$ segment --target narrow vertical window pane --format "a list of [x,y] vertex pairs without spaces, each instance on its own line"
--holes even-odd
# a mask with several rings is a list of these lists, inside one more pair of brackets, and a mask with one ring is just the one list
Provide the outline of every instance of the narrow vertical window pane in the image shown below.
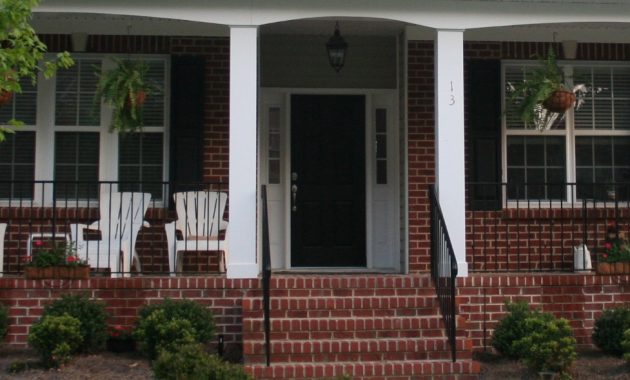
[[378,108],[375,112],[375,116],[376,158],[376,184],[387,184],[387,113],[387,109],[383,108]]
[[281,114],[279,107],[271,107],[268,111],[268,167],[268,184],[279,184],[281,180],[280,149],[280,136]]

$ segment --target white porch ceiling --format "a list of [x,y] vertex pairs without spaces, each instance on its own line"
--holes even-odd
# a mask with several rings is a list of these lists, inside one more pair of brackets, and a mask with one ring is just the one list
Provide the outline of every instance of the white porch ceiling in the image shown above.
[[[76,13],[34,13],[33,26],[40,33],[68,34],[78,32],[93,34],[201,36],[229,36],[229,28],[225,25],[150,17]],[[465,30],[465,39],[471,41],[550,41],[575,40],[585,42],[630,43],[630,22],[626,23],[562,23],[496,27]],[[398,21],[364,18],[330,17],[324,18],[296,20],[269,24],[261,26],[261,34],[284,35],[303,35],[326,36],[332,33],[336,21],[340,22],[340,28],[343,35],[370,36],[397,36],[406,29],[410,39],[421,40],[432,40],[435,32],[432,28],[408,24]],[[558,2],[571,2],[574,0],[554,0]],[[521,1],[534,2],[539,0],[518,0]]]

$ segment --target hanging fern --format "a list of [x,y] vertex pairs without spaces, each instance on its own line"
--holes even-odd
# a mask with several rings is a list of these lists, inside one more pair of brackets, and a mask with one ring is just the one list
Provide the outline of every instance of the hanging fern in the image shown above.
[[124,60],[114,59],[117,65],[114,69],[98,74],[99,80],[97,87],[96,97],[96,101],[102,101],[113,109],[110,130],[115,130],[121,133],[132,132],[141,130],[143,123],[142,107],[146,96],[160,92],[159,87],[147,78],[149,67],[145,62],[137,60]]

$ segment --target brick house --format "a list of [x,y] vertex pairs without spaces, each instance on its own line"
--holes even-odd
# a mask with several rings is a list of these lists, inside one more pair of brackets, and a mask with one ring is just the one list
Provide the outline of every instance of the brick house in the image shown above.
[[[506,299],[525,299],[570,320],[579,344],[588,347],[594,319],[606,308],[630,302],[630,276],[581,271],[574,251],[585,244],[595,262],[610,234],[628,234],[630,214],[630,42],[626,39],[630,6],[621,1],[404,1],[200,1],[148,3],[143,1],[77,2],[47,0],[35,13],[33,24],[51,51],[72,50],[77,65],[16,95],[11,105],[0,109],[2,122],[17,117],[26,125],[0,146],[0,223],[7,223],[0,300],[11,307],[10,344],[25,344],[29,327],[47,303],[66,292],[84,292],[106,301],[116,324],[133,324],[139,306],[166,297],[195,299],[212,309],[229,350],[241,352],[246,366],[259,378],[325,378],[347,373],[357,378],[475,378],[478,368],[471,353],[487,346]],[[89,280],[24,280],[21,257],[27,254],[32,236],[68,236],[70,223],[98,220],[99,192],[103,185],[120,190],[151,192],[151,202],[135,245],[140,263],[123,279],[95,272]],[[551,47],[558,53],[560,66],[570,81],[601,88],[544,133],[526,128],[505,101],[506,82],[518,80]],[[223,256],[215,252],[189,252],[176,276],[171,276],[164,225],[178,217],[170,200],[174,192],[211,188],[229,193],[226,273],[218,271]],[[121,136],[109,131],[110,111],[93,102],[95,72],[113,67],[113,58],[142,59],[150,65],[150,76],[165,89],[146,103],[144,133]],[[434,262],[434,280],[430,277],[432,243],[445,241],[432,217],[429,187],[434,183],[457,266],[456,339],[457,360],[453,362],[437,295],[448,264]],[[267,185],[271,270],[271,347],[265,350],[262,305],[262,185]],[[325,47],[337,24],[348,45],[345,66],[338,72],[330,66]],[[76,42],[87,37],[85,49]],[[272,366],[264,365],[269,351]]]

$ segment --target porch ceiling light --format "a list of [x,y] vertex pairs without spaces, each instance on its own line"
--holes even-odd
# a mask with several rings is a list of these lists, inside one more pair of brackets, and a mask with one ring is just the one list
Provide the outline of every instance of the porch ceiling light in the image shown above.
[[344,39],[340,34],[338,21],[335,27],[334,34],[331,36],[326,45],[330,65],[338,72],[343,68],[345,61],[346,54],[348,45]]

